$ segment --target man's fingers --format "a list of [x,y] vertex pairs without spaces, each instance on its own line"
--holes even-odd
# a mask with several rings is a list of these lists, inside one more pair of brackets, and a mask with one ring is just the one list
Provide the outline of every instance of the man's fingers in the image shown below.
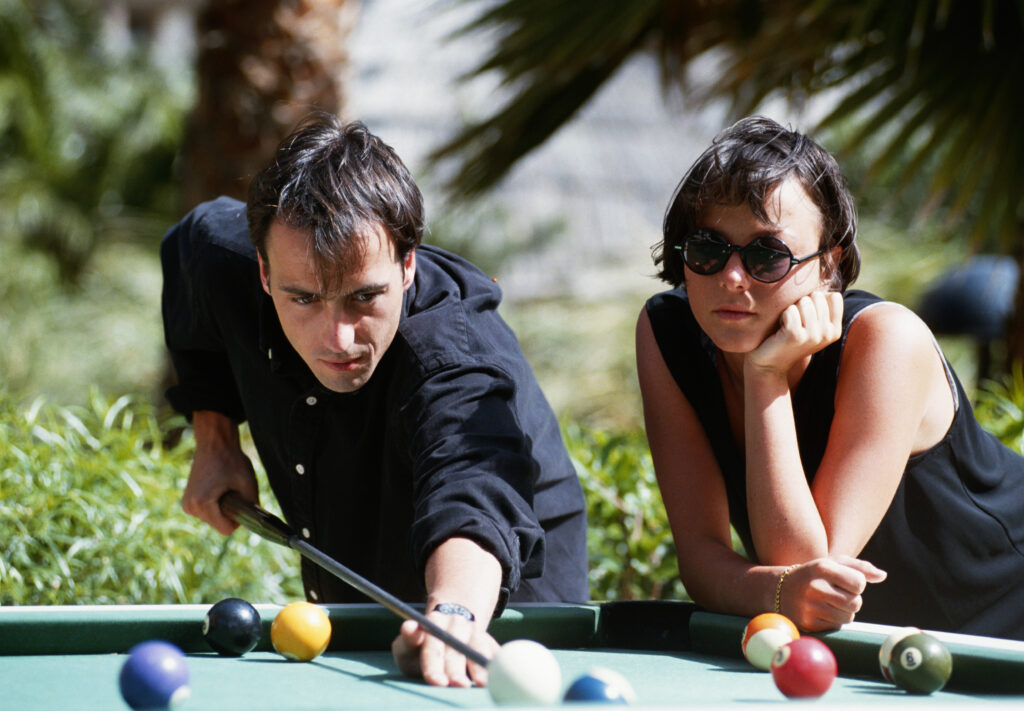
[[421,638],[423,634],[415,620],[407,620],[401,625],[399,634],[392,643],[392,650],[393,656],[399,669],[404,675],[417,677],[421,676],[419,648],[421,643]]
[[[494,658],[499,650],[500,646],[495,639],[486,633],[474,635],[473,642],[473,647],[490,659]],[[488,672],[486,667],[470,661],[468,664],[469,675],[473,683],[479,686],[486,686],[488,681]]]
[[[430,685],[467,687],[474,685],[486,685],[488,678],[487,668],[468,661],[465,656],[428,634],[414,620],[406,620],[402,625],[398,635],[392,643],[392,652],[399,670],[407,676],[419,676]],[[474,623],[457,616],[437,614],[430,618],[457,638],[464,640],[486,657],[493,658],[500,646],[487,632],[476,633]]]
[[[399,635],[391,645],[396,662],[403,674],[422,677],[430,685],[467,687],[475,683],[486,683],[486,670],[478,667],[472,674],[467,668],[467,661],[464,655],[423,631],[415,621],[408,620],[401,626]],[[460,617],[438,614],[430,618],[457,638],[469,641],[473,636],[474,624]]]
[[414,650],[418,650],[428,636],[415,620],[405,620],[400,627],[400,634],[398,639],[407,649]]
[[472,686],[467,668],[467,660],[462,654],[451,648],[446,647],[444,651],[444,670],[450,686],[467,687]]
[[423,679],[429,684],[437,686],[448,686],[450,680],[446,672],[445,655],[445,645],[432,637],[427,637],[420,646],[418,651],[419,663]]
[[[467,672],[467,660],[463,655],[432,636],[425,636],[419,655],[424,680],[434,685],[468,687],[472,683]],[[473,634],[474,624],[458,616],[435,614],[430,618],[456,637],[468,642]]]
[[231,518],[224,515],[220,508],[219,502],[219,498],[207,504],[204,508],[205,516],[200,517],[222,534],[229,535],[237,528],[239,524]]

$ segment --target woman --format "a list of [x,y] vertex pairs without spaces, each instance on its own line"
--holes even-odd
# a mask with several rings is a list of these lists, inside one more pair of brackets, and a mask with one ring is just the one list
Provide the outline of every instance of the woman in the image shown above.
[[[854,207],[835,159],[811,140],[768,119],[747,118],[723,132],[683,177],[665,217],[663,241],[654,254],[662,277],[676,288],[649,299],[637,324],[637,358],[648,438],[676,543],[682,580],[695,601],[709,609],[747,616],[769,610],[781,611],[806,631],[832,629],[853,619],[1024,639],[1024,460],[979,428],[962,388],[924,324],[911,311],[861,291],[846,291],[859,271]],[[742,540],[748,557],[732,552],[730,522]]]

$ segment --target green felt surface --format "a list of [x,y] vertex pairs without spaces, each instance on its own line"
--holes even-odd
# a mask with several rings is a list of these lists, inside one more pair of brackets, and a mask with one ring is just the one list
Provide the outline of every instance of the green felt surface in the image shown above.
[[[225,658],[206,653],[188,655],[192,695],[181,708],[187,711],[258,711],[262,709],[290,709],[296,711],[336,709],[392,710],[494,707],[486,689],[440,689],[400,676],[387,652],[330,652],[309,663],[290,662],[271,652],[256,652],[241,658]],[[611,668],[625,676],[636,689],[638,707],[689,707],[731,705],[741,708],[785,702],[768,673],[754,671],[742,661],[700,655],[593,649],[589,650],[555,650],[566,684],[595,666]],[[96,711],[127,708],[118,692],[117,679],[125,654],[107,655],[55,655],[3,658],[0,669],[3,709]],[[819,703],[856,706],[901,705],[998,702],[1002,697],[977,697],[944,692],[928,697],[910,696],[880,681],[840,677]]]
[[[368,709],[493,708],[486,689],[438,689],[399,675],[387,650],[400,622],[379,606],[327,606],[334,630],[330,651],[311,663],[289,662],[269,649],[269,625],[279,605],[256,605],[264,619],[265,633],[259,650],[241,658],[222,658],[210,652],[201,636],[201,623],[208,606],[181,606],[0,608],[0,710],[125,709],[116,681],[128,647],[144,639],[163,638],[178,644],[187,652],[193,692],[183,711],[246,709]],[[491,627],[498,641],[520,638],[536,639],[554,650],[562,669],[564,685],[594,666],[606,666],[625,676],[635,687],[639,705],[647,709],[729,707],[746,710],[788,703],[776,689],[769,673],[756,671],[743,660],[738,648],[745,619],[708,613],[682,603],[611,603],[603,605],[521,606],[507,610]],[[892,628],[856,624],[821,637],[837,655],[841,676],[814,708],[896,709],[909,706],[983,703],[1024,707],[1024,644],[989,638],[949,635],[944,638],[954,655],[954,674],[949,689],[928,697],[913,697],[882,681],[877,669],[877,649]]]

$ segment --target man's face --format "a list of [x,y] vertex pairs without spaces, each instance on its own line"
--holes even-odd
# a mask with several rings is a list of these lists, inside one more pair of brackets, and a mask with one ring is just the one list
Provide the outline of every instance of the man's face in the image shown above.
[[337,293],[323,294],[309,252],[309,240],[306,231],[294,229],[275,219],[269,230],[265,245],[267,260],[259,259],[262,287],[271,296],[284,332],[292,346],[323,386],[335,392],[344,393],[356,391],[367,383],[396,334],[402,310],[403,292],[411,285],[415,272],[415,251],[410,252],[404,261],[397,260],[393,242],[378,224],[373,234],[362,239],[363,256],[342,278]]

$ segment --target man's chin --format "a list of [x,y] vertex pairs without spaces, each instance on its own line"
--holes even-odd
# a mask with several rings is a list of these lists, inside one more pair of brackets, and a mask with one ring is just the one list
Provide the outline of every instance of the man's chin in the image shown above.
[[362,388],[368,381],[373,372],[372,369],[365,369],[357,372],[344,374],[319,372],[315,373],[318,380],[324,387],[333,392],[342,394],[355,392]]

